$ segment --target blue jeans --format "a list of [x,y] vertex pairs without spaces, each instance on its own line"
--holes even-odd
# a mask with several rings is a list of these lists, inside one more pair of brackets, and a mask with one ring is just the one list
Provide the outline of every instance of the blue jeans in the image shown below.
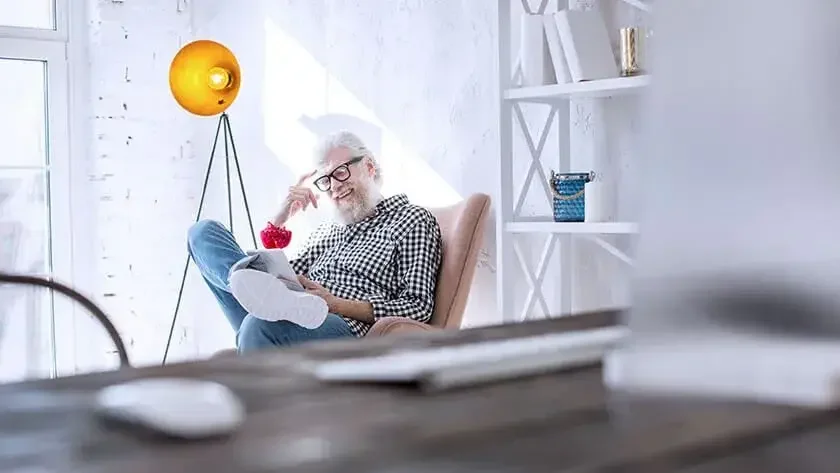
[[340,316],[330,313],[322,325],[314,329],[307,329],[288,321],[269,322],[249,315],[231,293],[228,283],[228,273],[233,264],[246,256],[228,229],[218,222],[210,220],[202,220],[193,225],[188,231],[188,249],[201,274],[220,305],[224,314],[237,335],[237,346],[239,353],[246,353],[279,346],[288,346],[307,341],[329,339],[354,336],[347,322]]

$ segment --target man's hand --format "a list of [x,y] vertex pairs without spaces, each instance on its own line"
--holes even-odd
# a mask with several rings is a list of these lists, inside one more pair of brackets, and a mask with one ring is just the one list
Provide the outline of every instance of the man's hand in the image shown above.
[[272,223],[280,228],[293,216],[300,211],[304,211],[311,205],[316,209],[318,206],[319,195],[315,194],[309,187],[305,186],[305,181],[315,175],[317,169],[300,177],[295,185],[291,186],[281,209],[275,217]]
[[337,298],[331,294],[328,290],[321,285],[311,280],[304,276],[298,276],[298,280],[303,286],[307,293],[320,297],[326,301],[330,312],[334,312],[334,306]]
[[368,301],[359,301],[340,298],[333,295],[325,288],[321,285],[311,280],[304,276],[298,276],[298,280],[307,292],[320,297],[326,301],[330,313],[340,315],[366,323],[374,323],[373,310],[373,306]]

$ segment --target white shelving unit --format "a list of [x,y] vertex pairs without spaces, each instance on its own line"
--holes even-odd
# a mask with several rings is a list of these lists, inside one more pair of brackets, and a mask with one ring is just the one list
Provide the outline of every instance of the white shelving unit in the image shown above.
[[647,12],[651,12],[652,8],[648,2],[640,0],[623,0],[624,2],[641,10]]
[[533,102],[550,104],[562,99],[589,98],[597,98],[610,97],[628,94],[637,93],[639,89],[649,85],[651,81],[650,76],[644,75],[642,76],[616,78],[585,82],[549,85],[536,87],[524,87],[508,89],[503,92],[505,101]]
[[[511,44],[511,2],[517,0],[498,0],[499,23],[498,28],[499,117],[500,185],[499,200],[496,206],[497,227],[496,231],[497,261],[498,307],[505,322],[518,321],[528,317],[536,304],[546,316],[551,316],[541,287],[555,246],[569,248],[572,238],[583,238],[593,241],[605,251],[631,266],[632,259],[604,239],[604,235],[624,235],[638,233],[638,225],[634,222],[596,222],[562,223],[521,216],[528,190],[535,178],[540,180],[550,209],[552,200],[551,191],[541,161],[551,124],[563,101],[579,99],[598,99],[639,93],[651,84],[652,78],[647,75],[532,87],[515,87],[515,76],[511,72],[515,57]],[[515,195],[513,177],[513,163],[524,156],[516,156],[513,141],[513,133],[516,122],[521,127],[530,156],[530,165],[519,195]],[[550,111],[538,139],[533,137],[522,109],[522,104],[546,104]],[[531,266],[516,238],[524,234],[543,234],[547,236],[535,268]],[[524,273],[529,289],[522,309],[517,311],[510,289]],[[564,312],[570,310],[571,286],[570,277],[563,277],[560,292]],[[526,12],[543,14],[548,6],[548,0],[541,0],[536,11],[532,10],[527,0],[520,0]],[[650,4],[642,0],[611,0],[620,1],[646,12],[652,11]],[[561,249],[561,264],[571,266],[569,252]]]
[[505,227],[506,233],[520,234],[525,233],[545,233],[568,234],[635,234],[638,230],[637,224],[632,222],[590,222],[572,223],[541,221],[517,221],[515,222],[506,222]]

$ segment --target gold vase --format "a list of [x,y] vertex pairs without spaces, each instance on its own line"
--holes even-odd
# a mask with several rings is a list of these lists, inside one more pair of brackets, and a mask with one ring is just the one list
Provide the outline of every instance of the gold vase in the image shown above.
[[620,29],[620,49],[621,71],[621,76],[633,76],[642,73],[638,60],[638,37],[639,29],[635,27],[626,27]]

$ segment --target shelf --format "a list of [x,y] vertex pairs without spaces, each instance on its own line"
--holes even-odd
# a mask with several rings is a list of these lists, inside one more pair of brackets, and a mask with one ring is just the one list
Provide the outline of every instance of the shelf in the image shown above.
[[626,3],[634,7],[646,12],[652,12],[652,7],[648,1],[638,0],[622,0]]
[[559,99],[582,98],[600,98],[637,93],[651,83],[651,75],[642,75],[633,77],[623,77],[591,81],[509,89],[505,93],[505,100],[527,101],[534,102],[549,102]]
[[570,222],[572,223],[543,221],[541,222],[512,222],[505,225],[506,232],[511,233],[547,233],[570,234],[633,234],[638,233],[638,224],[631,222]]

